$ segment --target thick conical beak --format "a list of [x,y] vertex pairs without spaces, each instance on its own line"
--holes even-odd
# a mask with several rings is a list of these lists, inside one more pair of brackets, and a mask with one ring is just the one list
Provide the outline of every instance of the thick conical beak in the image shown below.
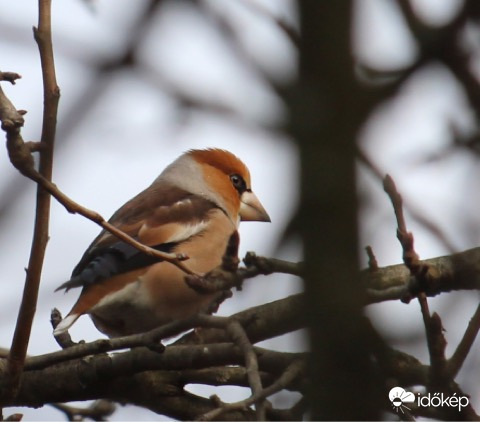
[[268,214],[254,193],[250,191],[244,191],[240,199],[241,201],[239,214],[242,221],[253,221],[270,222],[271,220]]

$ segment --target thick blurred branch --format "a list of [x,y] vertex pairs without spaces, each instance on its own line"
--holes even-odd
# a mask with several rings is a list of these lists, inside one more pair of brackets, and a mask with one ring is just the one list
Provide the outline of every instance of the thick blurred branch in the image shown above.
[[469,49],[465,42],[465,35],[468,25],[475,25],[480,19],[480,6],[478,2],[470,0],[463,2],[457,15],[447,24],[437,27],[432,27],[424,23],[416,14],[410,1],[397,0],[398,5],[413,36],[417,42],[420,52],[417,62],[418,65],[440,61],[454,76],[463,88],[472,110],[475,114],[477,131],[467,142],[456,142],[455,145],[465,145],[477,151],[479,141],[478,132],[478,126],[480,122],[480,80],[472,65],[477,53]]
[[[305,257],[306,314],[309,320],[312,355],[311,365],[312,385],[309,397],[312,408],[311,418],[317,420],[351,420],[366,419],[375,420],[379,418],[380,388],[382,380],[376,378],[371,361],[372,346],[362,313],[362,289],[358,279],[358,252],[357,204],[355,166],[357,134],[375,104],[358,83],[354,74],[354,61],[351,54],[352,24],[352,1],[337,2],[306,0],[299,2],[301,31],[299,79],[289,95],[291,114],[291,131],[299,146],[301,162],[301,201],[297,224],[303,241]],[[344,405],[348,396],[349,406]]]

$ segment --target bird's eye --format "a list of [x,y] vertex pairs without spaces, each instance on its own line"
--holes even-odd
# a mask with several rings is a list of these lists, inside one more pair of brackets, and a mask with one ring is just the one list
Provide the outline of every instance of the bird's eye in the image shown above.
[[230,177],[230,179],[233,185],[237,191],[241,194],[245,191],[247,190],[246,183],[242,177],[240,175],[236,174],[232,174]]

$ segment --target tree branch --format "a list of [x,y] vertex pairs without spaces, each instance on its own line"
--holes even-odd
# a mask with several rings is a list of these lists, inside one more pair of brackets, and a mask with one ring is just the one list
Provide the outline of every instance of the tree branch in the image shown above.
[[16,84],[16,80],[21,78],[21,75],[17,74],[19,73],[11,72],[1,72],[0,70],[0,81],[7,81],[14,85]]
[[111,416],[115,412],[116,408],[115,404],[108,400],[97,400],[88,407],[84,408],[75,407],[59,403],[50,404],[52,407],[64,413],[69,421],[74,421],[83,420],[84,418],[88,418],[95,421],[104,421],[106,417]]
[[[425,292],[419,292],[418,296],[426,332],[427,343],[430,359],[429,374],[427,386],[428,390],[435,393],[444,392],[455,395],[463,393],[453,380],[452,372],[448,370],[448,364],[445,355],[447,342],[445,338],[441,318],[436,312],[430,314]],[[407,231],[402,208],[402,199],[392,179],[386,175],[384,182],[384,187],[392,202],[397,218],[398,227],[397,236],[402,245],[404,261],[413,276],[422,284],[428,284],[432,278],[436,275],[434,269],[427,264],[421,262],[413,246],[413,234]],[[473,339],[479,329],[473,324],[468,327],[466,334],[467,338],[461,340],[459,353],[455,362],[460,365],[463,361],[467,346],[473,344]],[[477,420],[477,416],[470,403],[465,408],[461,409],[462,418]],[[448,418],[457,418],[459,414],[447,407],[445,411]]]
[[305,370],[305,361],[295,361],[289,366],[285,370],[277,380],[269,386],[246,399],[235,403],[224,404],[212,411],[199,417],[198,419],[204,421],[209,421],[217,419],[224,413],[228,411],[244,409],[262,399],[264,399],[286,388],[300,376]]
[[[205,345],[171,346],[167,347],[164,353],[160,354],[141,347],[126,352],[110,355],[95,355],[88,359],[77,359],[57,364],[38,370],[28,370],[23,373],[20,391],[17,397],[9,402],[2,401],[2,405],[15,405],[38,406],[46,403],[101,398],[120,399],[111,389],[118,377],[132,378],[137,373],[154,370],[167,371],[163,376],[164,384],[170,385],[174,379],[176,385],[183,386],[185,382],[185,376],[178,374],[178,371],[209,368],[221,365],[241,365],[244,360],[244,353],[237,347],[229,342]],[[281,373],[292,361],[303,358],[306,354],[277,352],[255,347],[254,349],[261,370],[271,373]],[[55,385],[51,385],[51,379],[55,379]]]
[[[18,391],[21,373],[23,368],[30,336],[33,319],[35,314],[41,275],[48,237],[50,204],[50,196],[38,185],[34,232],[31,251],[22,299],[10,351],[7,362],[7,376],[3,391],[8,397],[14,397]],[[46,148],[40,152],[39,173],[43,179],[50,181],[52,176],[54,142],[55,138],[56,120],[59,96],[59,90],[56,82],[51,32],[51,0],[39,0],[39,11],[38,30],[34,31],[40,53],[44,92],[44,106],[41,142]],[[9,152],[13,142],[21,146],[20,129],[21,125],[15,125],[11,133],[7,126],[7,143]],[[29,170],[33,171],[33,161],[31,157],[26,159]]]
[[[57,343],[62,349],[64,349],[78,345],[71,338],[70,334],[67,331],[55,336],[54,337]],[[62,320],[62,316],[60,312],[57,308],[53,308],[51,312],[50,322],[54,331],[58,325]]]
[[404,264],[400,264],[379,268],[373,272],[368,269],[361,271],[361,279],[366,289],[365,303],[369,304],[389,300],[400,300],[407,302],[419,292],[423,291],[428,296],[435,296],[442,292],[448,292],[454,290],[480,290],[480,248],[475,248],[450,255],[428,259],[420,261],[422,265],[426,265],[430,268],[428,284],[419,281],[411,275],[410,271]]
[[465,332],[455,351],[451,357],[448,362],[448,370],[452,378],[455,378],[462,366],[473,344],[480,329],[480,305],[479,305],[471,319]]
[[26,369],[41,369],[54,364],[87,356],[115,350],[138,347],[146,347],[157,352],[163,350],[163,346],[158,342],[162,339],[174,336],[189,329],[202,326],[216,328],[206,328],[187,334],[177,341],[177,345],[216,343],[230,341],[230,336],[224,331],[228,321],[236,321],[243,326],[250,341],[254,343],[302,328],[305,322],[301,312],[303,305],[303,295],[295,295],[290,297],[248,309],[233,315],[227,318],[204,315],[196,315],[190,318],[172,322],[145,333],[110,339],[101,339],[90,343],[78,344],[63,350],[27,358],[26,363]]
[[247,370],[247,374],[251,390],[252,390],[252,396],[257,396],[258,400],[255,401],[256,407],[256,418],[258,421],[262,421],[266,419],[266,402],[260,399],[263,389],[261,378],[259,372],[257,358],[254,349],[247,336],[242,326],[238,322],[233,320],[227,327],[226,330],[228,334],[234,342],[242,351],[244,355],[244,363]]

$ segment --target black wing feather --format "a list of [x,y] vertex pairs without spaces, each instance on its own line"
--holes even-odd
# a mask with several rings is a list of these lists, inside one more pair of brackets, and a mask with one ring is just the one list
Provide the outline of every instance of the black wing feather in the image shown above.
[[[123,242],[119,242],[99,251],[95,256],[91,258],[86,266],[83,262],[74,269],[72,274],[72,278],[58,287],[55,291],[63,289],[67,291],[72,288],[91,285],[116,275],[131,271],[151,265],[157,262],[162,262],[161,258],[149,256],[128,244]],[[177,243],[172,242],[153,246],[154,249],[167,253],[171,252],[174,247]]]

